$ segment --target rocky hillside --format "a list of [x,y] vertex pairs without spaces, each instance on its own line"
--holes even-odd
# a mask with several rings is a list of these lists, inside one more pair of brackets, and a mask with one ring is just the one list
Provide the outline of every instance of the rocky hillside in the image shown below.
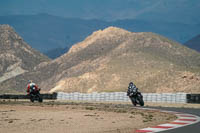
[[[20,36],[15,32],[13,28],[8,25],[0,25],[0,84],[5,81],[12,78],[22,74],[26,72],[28,72],[34,69],[35,66],[42,62],[49,61],[49,58],[48,58],[37,51],[33,49],[27,44],[26,44]],[[7,89],[5,88],[7,87],[3,88],[1,89]]]
[[41,82],[41,85],[45,88],[51,89],[51,92],[58,91],[65,91],[69,92],[76,91],[83,92],[106,91],[125,91],[129,82],[134,81],[139,88],[144,92],[200,92],[199,86],[200,84],[200,78],[199,74],[200,70],[200,54],[177,43],[171,41],[161,36],[151,33],[134,33],[118,28],[110,27],[106,29],[97,31],[83,41],[73,46],[68,53],[46,65],[37,67],[39,71],[42,72],[47,70],[48,72],[46,80]]
[[[77,91],[81,92],[122,91],[126,91],[128,83],[132,80],[139,87],[142,92],[200,92],[199,85],[200,87],[200,54],[182,45],[169,40],[166,38],[153,33],[135,33],[114,27],[111,27],[101,30],[95,32],[83,41],[73,46],[69,51],[69,52],[58,58],[50,62],[43,63],[37,66],[34,71],[20,76],[16,79],[16,83],[20,83],[21,87],[25,85],[22,80],[27,78],[32,79],[40,85],[43,89],[43,91],[48,91],[53,92],[57,91],[72,92]],[[15,80],[9,80],[1,86],[9,86]]]
[[187,41],[187,42],[184,44],[190,48],[194,49],[200,52],[200,35],[198,35],[193,38]]

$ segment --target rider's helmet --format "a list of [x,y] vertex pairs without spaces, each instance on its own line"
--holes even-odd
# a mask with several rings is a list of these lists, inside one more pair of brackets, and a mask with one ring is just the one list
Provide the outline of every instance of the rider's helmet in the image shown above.
[[32,83],[32,80],[30,80],[29,79],[28,84]]
[[134,85],[132,81],[131,83],[130,81],[129,86],[133,86]]

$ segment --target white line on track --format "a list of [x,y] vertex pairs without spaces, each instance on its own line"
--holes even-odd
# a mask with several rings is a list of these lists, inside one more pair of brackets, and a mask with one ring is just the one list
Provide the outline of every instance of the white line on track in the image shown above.
[[137,133],[151,133],[165,131],[173,129],[182,127],[186,126],[200,122],[200,117],[195,115],[185,113],[170,111],[161,110],[157,109],[150,108],[146,108],[134,107],[138,109],[149,110],[155,110],[167,113],[176,115],[177,117],[177,119],[176,120],[169,123],[157,125],[157,126],[145,128],[136,130]]

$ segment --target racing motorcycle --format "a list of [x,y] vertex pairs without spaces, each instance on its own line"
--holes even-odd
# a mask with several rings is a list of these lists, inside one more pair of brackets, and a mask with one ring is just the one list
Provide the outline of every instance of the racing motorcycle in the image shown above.
[[144,106],[144,104],[143,97],[141,93],[137,91],[137,87],[136,89],[134,89],[129,92],[128,90],[127,95],[127,97],[128,95],[133,105],[136,106],[138,103],[140,106]]
[[43,99],[40,93],[40,90],[42,89],[37,89],[34,87],[30,89],[30,94],[29,95],[31,103],[32,102],[36,101],[35,100],[39,102],[43,102]]

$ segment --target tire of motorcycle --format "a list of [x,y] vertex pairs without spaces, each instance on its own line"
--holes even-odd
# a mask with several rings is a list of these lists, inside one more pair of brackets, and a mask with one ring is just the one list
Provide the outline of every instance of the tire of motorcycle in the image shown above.
[[136,106],[136,102],[133,97],[130,97],[131,101],[134,106]]
[[138,99],[140,106],[144,106],[144,102],[141,96],[139,96]]
[[30,97],[30,101],[33,102],[34,102],[34,97]]

